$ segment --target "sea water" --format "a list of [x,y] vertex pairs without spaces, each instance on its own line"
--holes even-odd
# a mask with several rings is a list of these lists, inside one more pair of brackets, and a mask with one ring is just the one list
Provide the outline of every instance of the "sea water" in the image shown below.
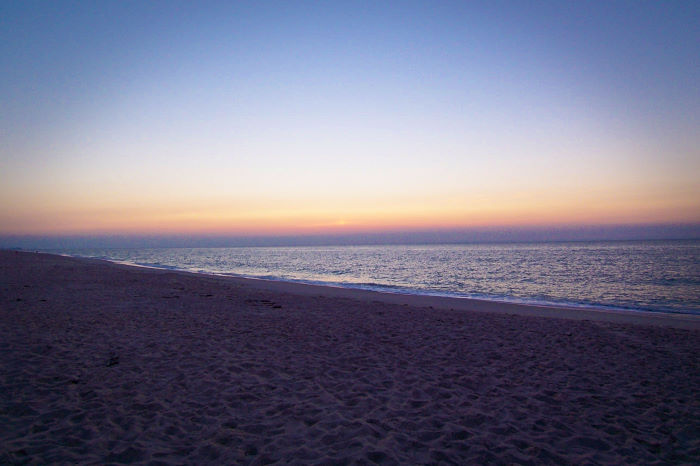
[[308,247],[169,248],[61,250],[64,254],[105,259],[130,264],[203,273],[230,275],[319,284],[402,293],[468,297],[510,302],[688,313],[700,314],[700,240],[683,241],[592,242],[489,244],[336,246]]

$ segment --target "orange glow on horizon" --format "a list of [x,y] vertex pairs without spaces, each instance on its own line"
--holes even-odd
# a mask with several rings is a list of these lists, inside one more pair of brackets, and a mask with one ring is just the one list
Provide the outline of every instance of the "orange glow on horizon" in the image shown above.
[[222,206],[144,206],[139,208],[117,207],[107,208],[46,210],[43,214],[18,212],[4,213],[11,218],[0,227],[1,234],[150,234],[261,235],[289,235],[338,234],[506,227],[530,227],[549,226],[690,223],[700,222],[700,213],[694,204],[667,203],[649,200],[644,203],[614,202],[592,198],[580,203],[536,200],[524,198],[517,202],[503,200],[499,203],[479,202],[469,203],[458,199],[433,203],[414,204],[400,203],[378,203],[374,206],[340,206],[336,209],[320,204],[315,207],[274,206],[269,203],[262,203],[249,209],[237,208],[227,209]]
[[89,196],[75,188],[45,192],[29,192],[15,202],[0,205],[0,234],[21,235],[136,235],[140,234],[169,235],[293,235],[340,234],[481,228],[514,228],[601,225],[684,224],[700,223],[700,187],[684,185],[672,190],[631,188],[623,186],[602,186],[494,187],[427,190],[416,184],[414,192],[385,192],[380,196],[361,191],[356,194],[330,191],[326,194],[320,191],[275,193],[206,193],[202,190],[174,192],[166,189],[151,192],[104,189],[92,191]]

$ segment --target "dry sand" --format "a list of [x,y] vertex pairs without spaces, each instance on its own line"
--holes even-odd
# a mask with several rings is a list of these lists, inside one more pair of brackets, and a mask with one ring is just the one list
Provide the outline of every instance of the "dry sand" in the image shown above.
[[584,312],[449,299],[404,296],[161,271],[41,254],[0,251],[0,463],[189,463],[411,463],[619,464],[692,463],[700,462],[700,327],[698,318],[634,313]]

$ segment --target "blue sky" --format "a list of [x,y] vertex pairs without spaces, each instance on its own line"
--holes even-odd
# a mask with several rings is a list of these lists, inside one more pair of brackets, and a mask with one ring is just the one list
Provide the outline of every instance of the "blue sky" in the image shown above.
[[5,2],[0,8],[0,100],[1,234],[219,234],[260,235],[514,226],[700,223],[699,59],[698,2],[92,2]]

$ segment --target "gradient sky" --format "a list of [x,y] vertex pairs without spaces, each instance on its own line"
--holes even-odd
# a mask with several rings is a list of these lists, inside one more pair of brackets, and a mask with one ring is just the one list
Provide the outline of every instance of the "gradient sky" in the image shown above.
[[700,2],[581,2],[172,2],[18,2],[1,3],[0,9],[0,234],[291,234],[503,227],[700,223]]

